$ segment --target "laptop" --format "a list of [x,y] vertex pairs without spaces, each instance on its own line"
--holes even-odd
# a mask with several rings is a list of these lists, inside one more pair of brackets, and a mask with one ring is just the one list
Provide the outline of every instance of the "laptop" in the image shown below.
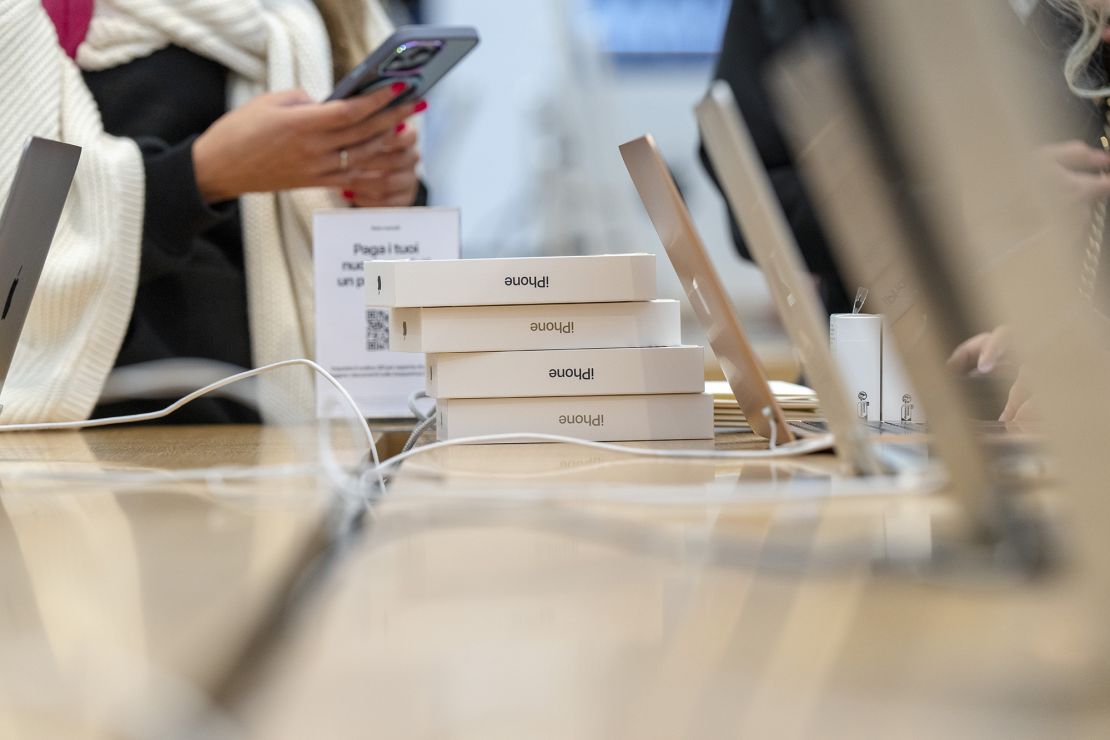
[[0,391],[4,385],[24,324],[71,186],[81,153],[80,147],[33,136],[24,147],[0,217],[0,337]]
[[753,431],[763,437],[780,443],[793,442],[795,435],[770,387],[764,371],[743,329],[679,191],[652,137],[648,135],[621,145],[620,150],[626,166],[673,267],[715,354],[740,407]]
[[931,446],[949,472],[949,492],[967,513],[972,540],[986,543],[1009,542],[1029,564],[1040,562],[1046,553],[1038,519],[1021,510],[1014,494],[1025,486],[1004,473],[1008,457],[1028,451],[1024,446],[1010,448],[992,443],[972,416],[975,391],[946,368],[949,350],[984,324],[983,306],[973,287],[959,278],[960,269],[945,258],[936,227],[937,219],[921,210],[916,200],[897,196],[896,177],[906,177],[907,168],[894,153],[892,128],[880,117],[880,107],[841,44],[814,37],[777,60],[769,76],[773,96],[783,114],[784,128],[819,215],[828,228],[842,270],[860,284],[891,298],[893,336],[906,370],[929,415]]
[[718,80],[695,109],[706,149],[717,173],[728,203],[755,261],[762,271],[779,314],[802,363],[807,381],[816,391],[829,428],[836,439],[837,451],[856,474],[879,473],[880,467],[868,438],[868,429],[861,422],[839,367],[828,346],[828,330],[822,306],[813,281],[806,270],[800,251],[755,145],[727,83]]

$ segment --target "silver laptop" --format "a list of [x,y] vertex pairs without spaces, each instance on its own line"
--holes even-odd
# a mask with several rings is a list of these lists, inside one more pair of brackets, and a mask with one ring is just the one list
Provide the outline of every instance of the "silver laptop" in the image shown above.
[[770,76],[772,92],[783,113],[786,132],[819,213],[830,232],[842,270],[860,284],[891,296],[894,307],[893,335],[904,366],[930,415],[930,442],[949,473],[949,492],[966,510],[972,539],[988,543],[1008,541],[1028,564],[1039,561],[1045,553],[1037,519],[1022,510],[1015,494],[1023,485],[1001,471],[1000,457],[1014,453],[985,439],[972,415],[972,390],[945,367],[949,350],[983,323],[979,299],[942,254],[934,219],[907,199],[897,199],[894,175],[905,176],[906,168],[891,152],[891,128],[879,118],[876,104],[860,95],[869,92],[854,82],[847,58],[836,44],[814,39],[778,60]]
[[71,186],[81,153],[80,147],[33,136],[27,143],[22,153],[0,217],[0,336],[0,390],[5,381],[43,268]]
[[807,381],[816,391],[829,428],[836,440],[837,452],[856,474],[875,474],[881,469],[869,439],[869,431],[860,421],[839,368],[828,346],[828,331],[817,290],[805,268],[800,251],[752,138],[727,83],[718,80],[695,109],[706,149],[714,165],[731,210],[755,261],[763,272],[779,314],[803,365]]
[[745,333],[672,176],[652,137],[648,135],[621,145],[620,150],[625,164],[653,225],[734,394],[752,430],[764,437],[781,443],[791,441],[794,434],[771,390],[762,367]]

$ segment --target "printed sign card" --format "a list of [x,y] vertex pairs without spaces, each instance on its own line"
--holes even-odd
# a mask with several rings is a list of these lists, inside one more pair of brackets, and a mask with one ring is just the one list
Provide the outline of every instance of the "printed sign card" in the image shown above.
[[[366,307],[363,260],[394,259],[456,259],[460,253],[460,211],[452,208],[386,208],[319,211],[314,216],[315,318],[316,336],[315,359],[345,386],[367,418],[389,418],[412,417],[407,401],[413,391],[424,389],[425,362],[422,354],[389,352],[389,310]],[[342,417],[348,413],[336,391],[323,378],[316,378],[317,413],[321,418]]]

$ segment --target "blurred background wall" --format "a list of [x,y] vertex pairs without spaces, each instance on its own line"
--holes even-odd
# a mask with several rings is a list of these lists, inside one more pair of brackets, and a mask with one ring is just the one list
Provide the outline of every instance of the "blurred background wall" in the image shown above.
[[[697,155],[698,138],[692,107],[708,87],[729,8],[728,0],[417,0],[394,3],[396,21],[474,25],[482,36],[481,46],[433,92],[425,124],[423,149],[432,204],[462,207],[464,255],[474,257],[501,255],[588,254],[621,251],[652,251],[660,255],[660,295],[678,298],[681,291],[621,162],[617,145],[644,133],[653,133],[664,152],[745,325],[774,377],[789,377],[792,360],[759,272],[736,255],[728,231],[723,201],[702,168]],[[704,338],[687,310],[685,341],[704,344]]]

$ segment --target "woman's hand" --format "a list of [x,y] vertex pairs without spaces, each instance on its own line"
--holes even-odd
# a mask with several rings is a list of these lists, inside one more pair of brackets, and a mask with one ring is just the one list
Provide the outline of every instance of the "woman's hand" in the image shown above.
[[199,191],[207,202],[212,203],[233,199],[248,192],[270,192],[309,187],[344,187],[363,178],[363,167],[369,159],[361,154],[367,144],[393,132],[408,117],[415,113],[420,103],[407,103],[385,111],[385,106],[404,89],[402,84],[345,100],[314,103],[304,91],[295,90],[263,95],[221,117],[195,141],[193,149],[194,168]]
[[[948,361],[948,366],[955,371],[965,373],[975,370],[983,374],[988,374],[1007,359],[1009,344],[1009,329],[1003,325],[993,331],[977,335],[961,344],[953,353]],[[1022,368],[1010,389],[1006,405],[999,419],[1003,422],[1023,422],[1035,418],[1030,390]]]
[[1047,173],[1059,186],[1063,191],[1076,201],[1091,204],[1110,197],[1110,153],[1077,140],[1073,140],[1044,146],[1039,149],[1038,153]]
[[1009,343],[1009,332],[1006,326],[1001,326],[992,331],[977,335],[959,345],[954,351],[947,362],[949,368],[960,373],[967,373],[975,371],[985,374],[992,372],[997,365],[1007,359]]
[[1010,389],[1006,406],[998,420],[1007,423],[1021,423],[1035,420],[1037,416],[1033,404],[1033,398],[1026,379],[1023,369]]
[[393,132],[381,136],[363,145],[361,149],[352,151],[351,157],[358,157],[360,175],[352,180],[344,194],[351,203],[360,207],[406,207],[414,204],[419,190],[419,181],[415,170],[420,158],[417,148],[417,132],[404,124],[399,124]]

